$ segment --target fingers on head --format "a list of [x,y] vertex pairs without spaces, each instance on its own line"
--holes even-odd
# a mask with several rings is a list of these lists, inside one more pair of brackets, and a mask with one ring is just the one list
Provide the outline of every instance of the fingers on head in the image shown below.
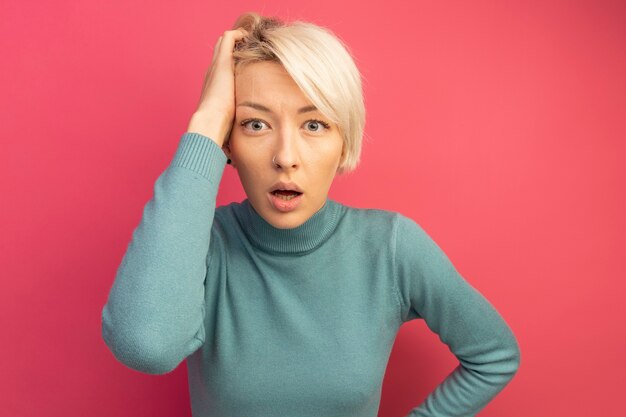
[[248,35],[248,31],[242,27],[239,27],[239,28],[228,31],[226,32],[230,32],[233,34],[238,37],[240,37]]
[[223,37],[227,38],[232,43],[245,37],[249,34],[245,29],[241,28],[236,28],[238,29],[228,30],[224,32]]
[[[233,50],[235,42],[242,39],[248,35],[248,31],[242,28],[237,29],[225,31],[222,36],[219,37],[214,48],[213,61],[216,59],[222,45],[223,44],[225,48],[227,48],[229,54]],[[220,52],[223,54],[224,52]]]
[[212,62],[215,62],[216,59],[218,54],[223,37],[221,36],[220,36],[217,41],[214,47],[213,51]]

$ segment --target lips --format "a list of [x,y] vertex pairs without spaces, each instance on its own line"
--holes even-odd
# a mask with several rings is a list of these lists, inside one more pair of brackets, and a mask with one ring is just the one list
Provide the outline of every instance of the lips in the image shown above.
[[290,190],[274,190],[272,193],[272,194],[277,195],[289,196],[303,194],[296,191]]
[[296,184],[292,182],[285,182],[281,181],[273,185],[271,189],[270,188],[270,193],[274,193],[291,192],[283,195],[290,195],[294,193],[302,194],[303,190]]
[[[298,193],[294,191],[284,190],[277,190],[269,193],[270,204],[277,210],[284,213],[293,211],[302,203],[303,193]],[[290,196],[286,196],[285,193],[290,193]]]

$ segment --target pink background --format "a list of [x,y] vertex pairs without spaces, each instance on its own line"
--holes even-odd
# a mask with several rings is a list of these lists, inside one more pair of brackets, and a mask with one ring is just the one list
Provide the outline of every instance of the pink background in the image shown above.
[[[328,27],[348,43],[365,78],[367,125],[361,166],[354,174],[337,178],[329,197],[348,205],[400,211],[418,221],[436,240],[466,279],[488,298],[511,326],[521,345],[521,368],[513,380],[484,410],[480,416],[626,416],[623,400],[626,344],[625,269],[626,7],[624,1],[376,1],[366,6],[360,1],[271,2],[249,1],[42,1],[4,0],[0,3],[0,141],[0,320],[2,339],[0,346],[0,416],[190,416],[185,363],[166,376],[143,375],[118,363],[101,340],[101,311],[127,244],[158,175],[166,168],[195,107],[216,39],[242,11],[253,10],[290,20],[300,18]],[[458,361],[421,320],[405,324],[398,335],[384,381],[380,416],[405,417],[454,367]],[[234,169],[227,165],[217,205],[246,198]]]

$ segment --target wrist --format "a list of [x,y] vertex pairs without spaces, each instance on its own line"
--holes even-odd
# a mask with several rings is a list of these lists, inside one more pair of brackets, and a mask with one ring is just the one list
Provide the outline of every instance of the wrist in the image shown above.
[[231,127],[231,125],[225,117],[216,116],[215,113],[208,115],[203,112],[197,112],[192,115],[187,130],[189,132],[198,133],[209,138],[215,142],[221,147],[222,147]]

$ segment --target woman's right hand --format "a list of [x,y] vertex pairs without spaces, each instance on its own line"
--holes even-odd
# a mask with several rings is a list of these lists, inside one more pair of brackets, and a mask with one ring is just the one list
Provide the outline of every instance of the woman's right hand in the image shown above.
[[233,124],[235,113],[235,87],[233,53],[235,42],[242,39],[249,33],[243,28],[232,30],[227,30],[218,40],[215,46],[211,66],[206,72],[202,91],[197,109],[192,116],[187,131],[199,133],[215,141],[221,148],[227,139]]

